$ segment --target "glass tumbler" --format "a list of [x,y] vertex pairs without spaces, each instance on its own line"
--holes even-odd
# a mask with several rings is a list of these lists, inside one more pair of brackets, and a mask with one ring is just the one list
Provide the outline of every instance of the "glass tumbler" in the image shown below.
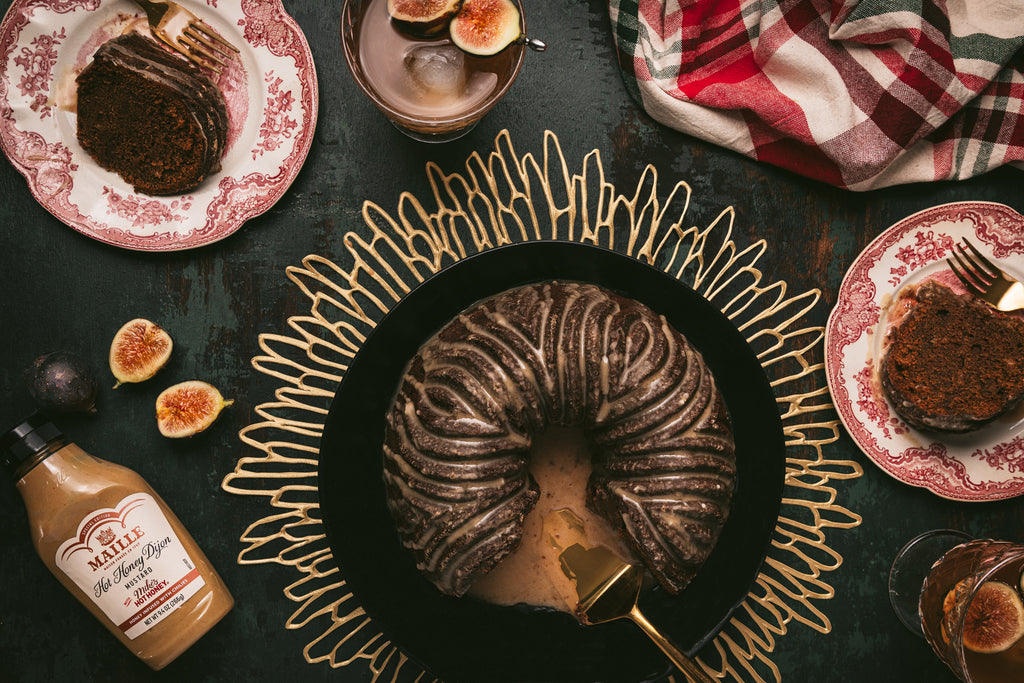
[[[463,52],[453,45],[444,30],[439,36],[427,39],[406,35],[391,21],[387,9],[387,0],[345,0],[341,17],[341,42],[346,63],[358,87],[399,130],[414,139],[426,142],[444,142],[456,139],[469,132],[509,89],[521,70],[527,43],[522,40],[514,42],[496,55],[482,57]],[[520,0],[514,0],[518,10],[522,35],[526,35],[523,9]]]
[[1024,569],[1024,545],[985,539],[968,541],[949,550],[929,570],[921,589],[919,611],[924,634],[934,651],[964,683],[1005,683],[1009,681],[1024,681],[1024,589],[1021,582]]

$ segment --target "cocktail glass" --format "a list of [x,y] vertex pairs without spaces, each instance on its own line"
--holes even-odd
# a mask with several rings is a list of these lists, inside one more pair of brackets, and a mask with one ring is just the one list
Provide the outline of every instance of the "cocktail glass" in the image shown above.
[[970,535],[962,531],[946,529],[937,529],[922,533],[906,543],[898,553],[891,567],[888,581],[889,597],[894,612],[907,629],[919,636],[924,637],[924,633],[919,608],[922,587],[929,571],[937,560],[951,549],[972,539]]
[[[1006,635],[1020,629],[1014,620],[1021,607],[1022,593],[1021,578],[1024,571],[1024,545],[987,539],[965,541],[959,532],[941,530],[926,533],[909,542],[897,556],[890,574],[890,598],[897,613],[907,626],[922,633],[941,660],[965,683],[1004,683],[1010,681],[1024,681],[1024,638]],[[909,585],[915,576],[921,576],[916,623],[905,616]],[[997,651],[983,652],[989,646],[996,647]]]
[[[468,133],[509,89],[520,71],[526,49],[526,41],[517,41],[494,56],[480,57],[464,53],[454,46],[445,34],[433,39],[417,39],[404,34],[390,21],[385,0],[344,0],[341,21],[341,41],[346,62],[357,85],[378,109],[401,131],[414,139],[426,142],[444,142],[456,139]],[[514,0],[519,10],[521,30],[525,36],[525,18],[520,0]]]

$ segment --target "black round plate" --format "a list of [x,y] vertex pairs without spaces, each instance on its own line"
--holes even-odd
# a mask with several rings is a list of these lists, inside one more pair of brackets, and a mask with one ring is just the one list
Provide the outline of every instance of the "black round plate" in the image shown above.
[[733,324],[697,293],[666,274],[629,257],[601,248],[565,242],[539,241],[492,249],[447,267],[412,291],[382,320],[360,349],[339,387],[326,421],[319,457],[319,500],[332,552],[352,593],[383,633],[434,675],[449,683],[467,681],[551,683],[634,682],[657,678],[669,669],[668,661],[633,623],[623,620],[585,628],[566,613],[522,607],[498,607],[470,598],[447,598],[423,578],[399,541],[386,506],[381,475],[384,418],[407,362],[437,329],[478,300],[516,286],[553,279],[591,282],[642,302],[665,317],[699,349],[712,370],[731,414],[737,446],[738,480],[730,515],[717,545],[702,570],[683,593],[674,597],[657,588],[645,591],[639,603],[645,617],[690,655],[713,637],[748,593],[767,551],[780,508],[785,469],[783,432],[774,395],[755,355]]

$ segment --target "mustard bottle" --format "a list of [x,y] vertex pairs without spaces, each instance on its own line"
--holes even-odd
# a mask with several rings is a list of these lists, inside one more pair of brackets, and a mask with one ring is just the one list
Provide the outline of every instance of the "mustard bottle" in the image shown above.
[[13,478],[26,506],[34,547],[49,570],[111,633],[152,669],[161,670],[200,638],[230,611],[235,601],[208,559],[163,500],[137,473],[122,466],[93,457],[68,440],[48,419],[37,413],[0,437],[0,457]]

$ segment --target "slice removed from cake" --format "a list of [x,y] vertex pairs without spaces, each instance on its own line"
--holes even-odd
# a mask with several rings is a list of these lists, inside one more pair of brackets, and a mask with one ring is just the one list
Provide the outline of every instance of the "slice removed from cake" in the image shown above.
[[907,312],[889,332],[888,344],[881,366],[881,382],[884,394],[900,417],[911,426],[925,431],[964,432],[975,430],[1006,414],[1024,401],[1024,316],[999,312],[969,294],[958,294],[936,280],[930,280],[903,293]]
[[153,40],[137,33],[128,33],[112,39],[100,46],[90,63],[77,78],[77,139],[100,166],[119,175],[139,192],[152,195],[180,194],[195,188],[209,175],[218,171],[227,140],[228,116],[224,98],[219,88],[195,65],[169,52]]

